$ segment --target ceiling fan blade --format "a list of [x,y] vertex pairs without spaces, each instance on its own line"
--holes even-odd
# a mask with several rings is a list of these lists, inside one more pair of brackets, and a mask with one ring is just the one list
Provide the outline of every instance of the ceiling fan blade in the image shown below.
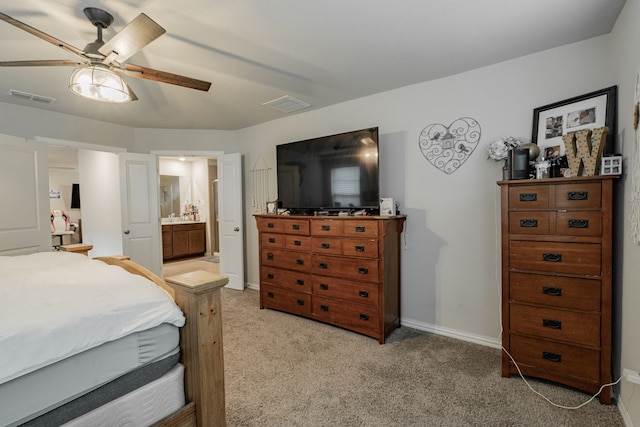
[[99,49],[99,52],[108,57],[112,52],[117,54],[116,60],[119,62],[124,62],[144,47],[166,32],[166,30],[155,22],[145,14],[141,13],[132,21]]
[[32,27],[5,14],[0,11],[0,19],[12,25],[46,41],[57,46],[78,56],[84,57],[84,52],[81,50],[71,45]]
[[169,73],[131,64],[123,64],[121,71],[128,76],[177,85],[193,89],[204,91],[208,91],[212,83],[175,74]]
[[80,66],[84,64],[78,61],[66,60],[24,60],[22,61],[0,61],[0,66],[4,67],[41,66]]

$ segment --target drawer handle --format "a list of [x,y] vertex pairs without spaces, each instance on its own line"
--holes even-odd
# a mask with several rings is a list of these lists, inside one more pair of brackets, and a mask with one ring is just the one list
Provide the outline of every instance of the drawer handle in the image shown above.
[[267,228],[273,228],[275,227],[274,223],[268,223],[267,226]]
[[328,268],[328,265],[325,263],[319,263],[319,268],[324,269]]
[[268,292],[267,295],[268,297],[273,298],[274,298],[274,293],[272,292]]
[[323,290],[327,290],[329,289],[329,285],[327,284],[320,284],[320,288]]
[[561,362],[562,357],[560,354],[544,351],[543,350],[542,355],[543,359],[558,363]]
[[355,245],[355,251],[358,252],[363,252],[365,251],[365,247],[361,245],[357,245],[356,247]]
[[329,307],[325,305],[321,305],[320,307],[322,311],[328,312],[329,311]]
[[549,253],[543,253],[542,255],[543,261],[552,262],[561,262],[562,255],[561,254]]
[[589,220],[581,219],[572,219],[568,221],[568,227],[571,228],[578,228],[580,229],[589,228]]
[[562,289],[557,287],[553,287],[543,286],[542,291],[542,293],[547,295],[554,296],[561,296]]
[[330,248],[330,244],[328,243],[322,243],[321,246],[322,249],[328,249]]
[[268,275],[267,273],[267,278],[272,279],[274,278],[274,275],[270,273]]
[[274,254],[272,253],[267,253],[267,259],[269,260],[273,260],[274,258]]
[[530,202],[537,201],[537,193],[522,193],[520,194],[519,195],[519,201],[524,202]]
[[322,231],[330,231],[330,226],[328,225],[322,225],[321,228]]
[[368,321],[369,319],[369,315],[365,314],[359,314],[360,321],[361,320]]
[[298,305],[303,306],[304,306],[305,303],[304,300],[298,299],[297,302]]
[[573,191],[568,193],[568,200],[588,200],[588,192],[584,191]]
[[362,274],[368,274],[368,268],[362,267],[361,266],[358,270],[359,273]]
[[296,240],[295,242],[294,240],[294,245],[297,246],[301,246],[302,242],[298,240]]
[[545,327],[553,329],[561,329],[561,326],[562,322],[560,321],[549,319],[543,319],[543,327]]
[[269,243],[275,243],[276,241],[276,239],[274,238],[270,238],[268,239]]
[[365,232],[365,226],[356,226],[355,229],[356,232]]
[[303,279],[297,279],[296,282],[297,285],[299,285],[303,286],[305,282]]
[[520,222],[520,226],[526,228],[537,228],[538,226],[538,220],[536,219],[521,219]]
[[296,262],[297,265],[302,265],[304,264],[304,260],[300,259],[297,259]]
[[298,230],[300,229],[300,225],[298,224],[293,224],[292,227],[293,230]]
[[359,291],[359,296],[364,298],[368,298],[369,295],[367,291]]

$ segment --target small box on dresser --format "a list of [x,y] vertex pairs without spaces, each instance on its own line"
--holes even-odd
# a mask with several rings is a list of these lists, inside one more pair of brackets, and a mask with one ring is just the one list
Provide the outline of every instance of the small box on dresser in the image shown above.
[[255,215],[259,232],[260,272],[260,306],[283,311],[331,324],[375,338],[382,344],[391,332],[400,325],[400,236],[405,220],[405,216],[375,217],[334,216],[330,217],[299,216]]
[[[592,394],[597,393],[603,385],[611,382],[613,204],[614,175],[544,179],[528,181],[501,181],[502,267],[502,346],[513,358],[524,375],[541,378],[571,386]],[[502,357],[502,375],[506,377],[519,372],[514,363],[504,351]],[[611,387],[605,387],[598,397],[603,404],[611,403]]]

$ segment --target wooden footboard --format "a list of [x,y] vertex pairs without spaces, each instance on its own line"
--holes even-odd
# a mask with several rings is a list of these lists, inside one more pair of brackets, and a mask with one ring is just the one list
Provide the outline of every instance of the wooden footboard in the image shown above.
[[224,373],[220,289],[229,282],[227,277],[209,272],[199,270],[167,278],[166,282],[148,270],[124,257],[98,257],[97,259],[111,265],[117,265],[134,274],[138,274],[151,280],[168,291],[185,314],[186,322],[180,333],[181,360],[185,368],[185,396],[188,403],[185,407],[155,425],[161,426],[182,427],[190,426],[209,427],[226,426],[224,383]]

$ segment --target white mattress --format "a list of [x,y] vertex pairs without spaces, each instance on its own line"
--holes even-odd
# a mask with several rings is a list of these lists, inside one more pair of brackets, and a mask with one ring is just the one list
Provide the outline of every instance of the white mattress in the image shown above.
[[16,256],[0,256],[0,355],[11,355],[11,357],[0,357],[0,384],[101,344],[123,337],[131,333],[145,330],[166,322],[179,326],[184,325],[184,316],[169,295],[152,281],[79,254],[67,252],[48,252]]
[[162,419],[176,411],[185,405],[184,388],[184,366],[179,364],[162,377],[122,397],[108,403],[82,416],[63,425],[63,427],[87,427],[91,426],[110,427],[137,427],[148,426]]
[[166,323],[145,331],[141,331],[88,350],[39,369],[0,385],[0,426],[20,424],[51,410],[135,369],[179,352],[179,328]]

